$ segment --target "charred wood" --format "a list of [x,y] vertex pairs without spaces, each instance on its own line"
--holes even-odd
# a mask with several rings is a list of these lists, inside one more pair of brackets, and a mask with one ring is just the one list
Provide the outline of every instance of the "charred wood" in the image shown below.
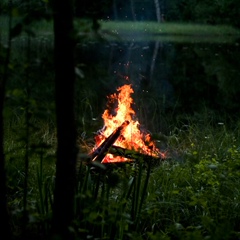
[[116,128],[110,136],[96,149],[95,149],[91,155],[92,161],[96,161],[101,162],[110,148],[119,137],[122,133],[122,132],[127,125],[128,127],[129,121],[125,120],[118,128]]

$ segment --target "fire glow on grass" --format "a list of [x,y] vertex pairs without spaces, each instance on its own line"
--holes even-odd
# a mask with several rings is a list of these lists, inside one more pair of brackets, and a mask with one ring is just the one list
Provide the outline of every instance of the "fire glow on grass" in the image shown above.
[[[140,131],[140,123],[136,120],[134,120],[135,116],[135,112],[131,106],[133,102],[131,95],[134,92],[131,85],[123,85],[117,89],[118,93],[111,94],[108,98],[108,107],[102,115],[104,122],[104,127],[98,133],[95,138],[96,143],[93,151],[99,147],[117,128],[127,121],[130,122],[123,129],[120,136],[118,138],[114,143],[114,146],[122,147],[123,148],[137,151],[141,153],[155,157],[163,157],[163,153],[156,147],[149,134],[144,133]],[[129,161],[129,159],[119,156],[114,156],[111,154],[107,154],[102,161],[102,163],[113,162],[122,162]],[[109,105],[112,105],[117,102],[117,106],[113,115]]]

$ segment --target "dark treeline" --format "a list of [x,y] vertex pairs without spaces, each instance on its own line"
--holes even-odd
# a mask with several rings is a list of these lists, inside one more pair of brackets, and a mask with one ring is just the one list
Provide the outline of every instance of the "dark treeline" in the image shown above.
[[[174,21],[191,22],[209,24],[227,24],[240,27],[238,19],[240,12],[240,2],[237,0],[224,0],[220,1],[200,0],[130,0],[126,1],[116,0],[99,1],[93,0],[75,1],[74,8],[75,16],[83,18],[88,18],[97,19],[102,18],[116,20],[126,20],[149,21],[154,21],[158,20],[158,15],[160,15],[160,21],[166,21],[170,22]],[[49,14],[49,10],[52,4],[51,1],[38,1],[31,2],[32,14],[37,18]],[[14,7],[24,10],[26,7],[26,1],[22,0],[12,1]],[[7,9],[8,1],[1,1],[0,6],[0,10],[3,14]]]
[[191,22],[209,24],[228,24],[240,27],[238,19],[240,12],[240,2],[236,0],[211,1],[207,0],[134,0],[123,1],[119,0],[97,1],[92,0],[90,1],[76,1],[75,6],[76,15],[81,17],[86,16],[91,16],[109,18],[115,20],[122,20],[155,21],[157,20],[157,11],[159,12],[161,21],[170,21],[168,22],[176,21]]

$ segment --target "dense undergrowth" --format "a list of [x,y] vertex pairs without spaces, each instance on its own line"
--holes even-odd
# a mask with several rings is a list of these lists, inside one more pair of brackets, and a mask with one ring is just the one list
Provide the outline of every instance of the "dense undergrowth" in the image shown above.
[[[156,134],[155,139],[160,146],[164,146],[164,150],[168,156],[164,162],[147,162],[140,158],[134,163],[124,165],[120,167],[113,167],[107,168],[103,165],[88,166],[81,153],[78,162],[77,170],[78,182],[76,191],[75,214],[75,219],[71,226],[71,230],[76,239],[213,239],[236,239],[240,236],[239,221],[240,210],[239,173],[240,164],[239,133],[239,122],[235,124],[234,128],[230,128],[224,122],[208,125],[197,122],[188,117],[188,125],[183,125],[179,122],[175,124],[175,128],[170,131],[168,136]],[[54,148],[56,139],[54,127],[42,122],[32,121],[38,128],[30,140],[30,148],[26,150],[24,141],[19,140],[19,137],[14,130],[20,130],[25,127],[21,118],[6,128],[5,144],[7,165],[9,211],[11,215],[11,223],[15,237],[21,236],[23,200],[25,175],[24,160],[27,154],[29,158],[27,200],[29,237],[36,239],[45,239],[49,233],[52,209],[55,166]],[[92,147],[87,140],[79,138],[80,152],[86,153]]]

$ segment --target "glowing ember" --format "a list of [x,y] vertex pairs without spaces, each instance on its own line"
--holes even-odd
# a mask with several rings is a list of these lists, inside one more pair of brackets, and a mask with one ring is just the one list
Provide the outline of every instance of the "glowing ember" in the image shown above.
[[[118,94],[114,93],[108,97],[108,109],[105,110],[102,116],[104,123],[104,127],[100,130],[98,135],[95,138],[96,144],[93,151],[99,147],[115,130],[125,122],[130,122],[122,129],[121,134],[114,143],[114,146],[116,146],[131,150],[135,150],[141,153],[155,157],[164,157],[164,154],[156,147],[154,143],[151,139],[149,134],[142,133],[140,130],[140,125],[138,121],[134,120],[135,116],[135,113],[131,106],[133,102],[131,95],[134,92],[130,85],[124,85],[124,86],[117,88]],[[129,161],[129,159],[122,157],[118,156],[114,156],[111,154],[107,154],[102,161],[102,163],[111,162],[122,162]],[[117,102],[117,106],[113,115],[111,112],[110,105],[111,105]]]

